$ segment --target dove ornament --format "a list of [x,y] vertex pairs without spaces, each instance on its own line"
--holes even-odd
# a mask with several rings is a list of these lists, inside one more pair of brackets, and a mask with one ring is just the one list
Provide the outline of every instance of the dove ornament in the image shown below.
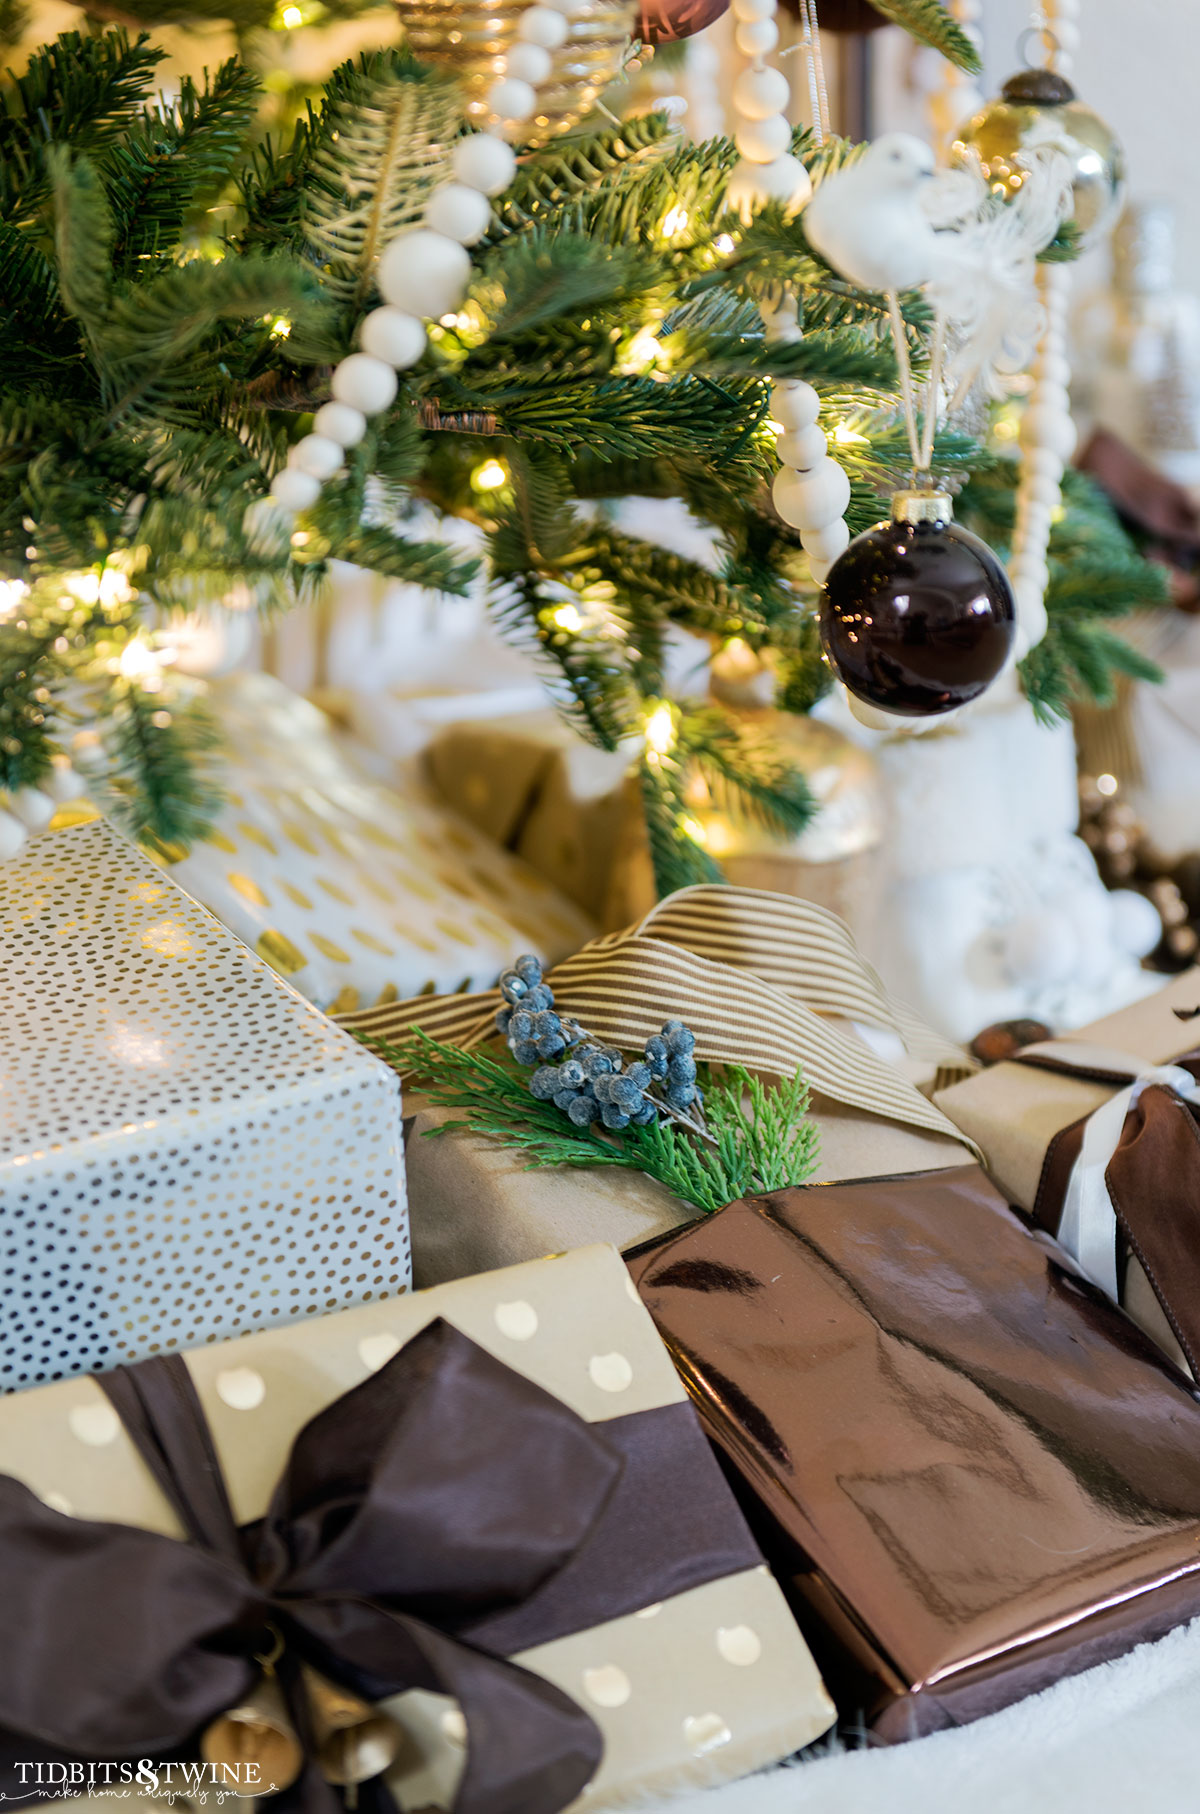
[[814,250],[842,277],[861,288],[886,292],[921,287],[935,276],[939,267],[939,237],[922,203],[922,190],[933,174],[935,157],[927,144],[906,133],[890,133],[872,142],[860,156],[829,174],[816,189],[804,213],[805,234]]

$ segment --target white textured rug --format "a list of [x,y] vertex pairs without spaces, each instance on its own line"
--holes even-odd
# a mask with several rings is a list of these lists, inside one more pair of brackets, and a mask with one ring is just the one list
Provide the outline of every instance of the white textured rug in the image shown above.
[[1121,1659],[1073,1678],[977,1724],[899,1746],[828,1754],[720,1789],[655,1804],[665,1814],[1200,1814],[1200,1618],[1153,1645],[1145,1645]]

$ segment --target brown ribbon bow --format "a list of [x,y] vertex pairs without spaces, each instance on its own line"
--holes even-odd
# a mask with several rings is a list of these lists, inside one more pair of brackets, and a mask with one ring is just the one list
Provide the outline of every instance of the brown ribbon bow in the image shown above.
[[439,1319],[423,1330],[385,1366],[302,1428],[263,1519],[238,1529],[201,1405],[181,1358],[164,1356],[100,1380],[192,1540],[189,1545],[150,1531],[62,1516],[11,1477],[0,1476],[0,1791],[29,1795],[14,1767],[20,1759],[114,1759],[179,1756],[214,1717],[242,1700],[259,1675],[254,1658],[282,1636],[279,1676],[309,1758],[302,1775],[275,1807],[319,1808],[335,1796],[312,1762],[313,1740],[299,1680],[305,1665],[372,1702],[414,1687],[449,1693],[462,1707],[470,1741],[455,1814],[555,1814],[581,1792],[598,1765],[603,1741],[592,1719],[558,1688],[461,1635],[523,1606],[593,1540],[627,1468],[622,1445]]
[[[1120,1141],[1105,1171],[1106,1185],[1126,1251],[1135,1254],[1195,1376],[1200,1378],[1200,1116],[1171,1089],[1156,1084],[1144,1089],[1126,1115]],[[1054,1236],[1058,1231],[1070,1176],[1081,1152],[1086,1116],[1057,1132],[1047,1149],[1033,1210],[1034,1221]],[[1133,1081],[1133,1075],[1068,1061],[1069,1041],[1054,1045],[1052,1057],[1033,1047],[1018,1055],[1018,1062],[1118,1087]],[[1169,1061],[1200,1079],[1200,1051]]]

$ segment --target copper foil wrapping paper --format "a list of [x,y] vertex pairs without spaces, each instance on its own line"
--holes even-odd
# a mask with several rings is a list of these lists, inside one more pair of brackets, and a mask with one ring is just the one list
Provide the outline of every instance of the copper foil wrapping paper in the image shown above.
[[1024,1229],[975,1166],[912,1177],[810,1187],[734,1204],[634,1259],[633,1274],[711,1434],[757,1510],[758,1533],[791,1595],[843,1715],[865,1718],[880,1739],[895,1740],[971,1720],[1156,1635],[1200,1611],[1200,1398],[1133,1325],[1075,1273],[1059,1248]]

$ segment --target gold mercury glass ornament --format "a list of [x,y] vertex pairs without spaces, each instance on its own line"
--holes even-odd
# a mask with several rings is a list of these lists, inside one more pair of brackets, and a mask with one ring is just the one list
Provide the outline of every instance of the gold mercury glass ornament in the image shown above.
[[699,776],[690,783],[687,799],[691,832],[735,884],[800,896],[851,919],[857,928],[866,924],[875,882],[875,860],[884,830],[882,789],[874,756],[830,725],[812,717],[784,712],[771,705],[776,683],[771,660],[752,650],[742,638],[734,638],[714,657],[710,673],[710,693],[739,718],[746,732],[770,741],[780,755],[803,772],[818,809],[810,825],[795,838],[785,838],[713,801]]
[[1000,94],[959,129],[952,151],[961,158],[970,148],[980,156],[984,173],[997,192],[1013,195],[1028,175],[1019,155],[1030,148],[1052,145],[1067,153],[1073,164],[1074,221],[1087,245],[1094,242],[1115,219],[1124,193],[1124,162],[1122,148],[1111,130],[1092,109],[1078,99],[1069,81],[1049,69],[1035,68],[1020,71],[1006,82]]
[[[506,55],[516,41],[516,28],[525,5],[504,0],[397,0],[397,9],[410,48],[423,61],[455,71],[464,83],[467,121],[481,127],[488,121],[486,92],[502,72]],[[636,0],[580,0],[570,14],[565,42],[552,53],[551,76],[537,88],[538,111],[522,127],[521,142],[537,146],[569,130],[585,116],[608,83],[620,72],[636,20]]]

